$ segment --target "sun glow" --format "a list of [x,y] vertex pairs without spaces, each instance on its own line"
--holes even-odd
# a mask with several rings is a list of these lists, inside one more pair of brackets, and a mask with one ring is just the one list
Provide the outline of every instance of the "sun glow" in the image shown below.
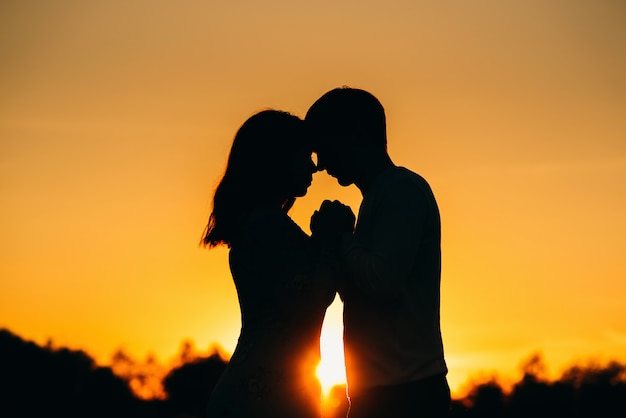
[[344,384],[346,383],[343,348],[342,327],[342,305],[340,299],[336,298],[327,311],[323,325],[320,339],[321,357],[321,361],[316,372],[317,376],[321,383],[324,396],[328,396],[333,386]]

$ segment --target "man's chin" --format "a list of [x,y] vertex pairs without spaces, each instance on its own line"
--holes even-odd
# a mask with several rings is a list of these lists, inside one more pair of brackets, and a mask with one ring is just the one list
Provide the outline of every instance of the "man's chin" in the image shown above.
[[353,181],[347,179],[327,172],[328,174],[335,179],[338,183],[339,184],[344,187],[349,186],[353,184]]

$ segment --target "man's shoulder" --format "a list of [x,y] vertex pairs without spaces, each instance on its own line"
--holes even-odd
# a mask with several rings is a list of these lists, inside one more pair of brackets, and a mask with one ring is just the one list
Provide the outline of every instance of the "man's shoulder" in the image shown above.
[[405,167],[398,166],[394,167],[392,175],[389,180],[390,182],[395,184],[399,186],[410,187],[415,187],[431,189],[427,181],[424,177],[417,173]]
[[400,166],[394,166],[389,168],[379,176],[375,184],[364,197],[364,201],[386,201],[390,203],[395,202],[394,205],[399,200],[410,200],[414,199],[421,200],[425,198],[430,199],[434,198],[432,191],[429,184],[422,176],[407,168]]
[[413,202],[420,206],[425,205],[429,207],[436,206],[436,199],[433,191],[426,179],[419,174],[405,167],[398,166],[394,168],[394,172],[387,185],[387,196],[396,196],[396,200],[399,199],[409,202]]

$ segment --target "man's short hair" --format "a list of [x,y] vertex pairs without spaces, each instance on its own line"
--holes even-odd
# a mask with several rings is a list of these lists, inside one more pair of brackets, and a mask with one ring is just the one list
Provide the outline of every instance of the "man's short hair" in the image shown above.
[[387,145],[386,132],[386,119],[383,106],[377,98],[367,91],[343,86],[330,91],[321,96],[310,108],[305,116],[305,120],[313,132],[330,133],[334,135],[344,136],[352,134],[356,134],[373,145],[385,150]]

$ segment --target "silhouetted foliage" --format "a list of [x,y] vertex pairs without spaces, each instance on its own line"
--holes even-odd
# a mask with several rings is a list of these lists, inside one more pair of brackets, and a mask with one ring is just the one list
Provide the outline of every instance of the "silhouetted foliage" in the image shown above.
[[167,368],[158,362],[154,355],[149,355],[142,361],[137,361],[120,348],[112,354],[110,367],[114,373],[124,379],[129,385],[134,394],[140,398],[146,400],[165,399],[165,394],[162,387],[162,381],[167,372]]
[[601,367],[594,365],[583,368],[576,366],[569,369],[563,376],[562,382],[572,388],[573,396],[572,405],[581,416],[616,416],[626,416],[626,365],[612,362],[606,367]]
[[451,418],[462,417],[540,418],[567,417],[577,418],[608,417],[626,417],[626,365],[613,362],[604,367],[596,365],[571,367],[562,374],[561,378],[555,381],[549,381],[544,377],[545,367],[540,355],[535,354],[522,366],[523,376],[507,395],[497,382],[493,381],[475,386],[465,399],[453,401]]
[[[216,352],[206,357],[195,355],[190,345],[184,345],[180,359],[182,364],[169,371],[162,383],[168,398],[151,400],[140,399],[130,389],[128,380],[114,374],[110,368],[98,366],[91,357],[82,351],[53,347],[50,343],[42,347],[32,342],[26,341],[6,330],[0,330],[0,417],[25,417],[58,416],[66,417],[202,418],[208,397],[228,362]],[[549,381],[545,376],[545,366],[540,355],[536,354],[522,365],[523,377],[507,393],[494,379],[473,386],[464,398],[453,400],[450,418],[483,418],[570,417],[574,418],[601,417],[626,417],[626,365],[614,361],[604,366],[596,364],[569,367],[557,381]],[[324,418],[345,418],[348,407],[344,385],[332,389],[324,409]]]
[[23,417],[38,416],[91,417],[136,417],[139,413],[140,404],[124,380],[114,375],[109,368],[95,366],[94,361],[86,353],[65,348],[55,349],[50,346],[41,347],[32,342],[25,341],[6,330],[0,330],[0,404],[2,409],[0,413],[3,417],[16,416]]
[[220,376],[226,367],[227,363],[217,352],[206,358],[196,358],[171,371],[164,379],[163,384],[171,408],[181,415],[188,416],[199,417],[203,416],[210,394]]
[[486,418],[493,418],[502,416],[505,408],[505,395],[503,390],[494,380],[474,387],[468,396],[467,400],[471,406],[474,416],[478,416]]

